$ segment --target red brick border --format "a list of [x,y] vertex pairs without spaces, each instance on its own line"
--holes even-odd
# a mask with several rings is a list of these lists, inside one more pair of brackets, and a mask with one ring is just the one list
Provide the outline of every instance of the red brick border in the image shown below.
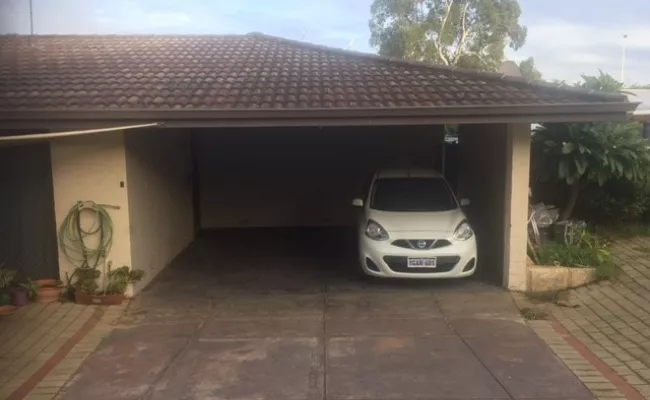
[[96,308],[92,315],[76,333],[71,337],[33,374],[18,388],[6,399],[9,400],[22,400],[63,360],[74,347],[78,343],[94,328],[101,319],[102,315],[104,314],[104,310],[100,308]]
[[632,386],[592,352],[569,332],[562,324],[557,321],[551,321],[551,324],[554,330],[570,345],[589,362],[624,395],[626,399],[633,400],[645,400],[645,397],[643,396]]

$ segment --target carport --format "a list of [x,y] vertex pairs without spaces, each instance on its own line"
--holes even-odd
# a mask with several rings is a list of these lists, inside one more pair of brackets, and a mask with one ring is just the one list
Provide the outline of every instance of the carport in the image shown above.
[[[496,74],[437,67],[333,49],[256,34],[237,36],[55,36],[33,37],[7,36],[0,38],[5,63],[0,73],[0,128],[28,132],[55,132],[63,130],[113,127],[113,131],[49,140],[55,221],[59,225],[72,204],[81,199],[120,207],[113,211],[116,233],[110,257],[115,265],[128,265],[148,271],[143,287],[203,232],[236,228],[245,243],[248,231],[260,243],[269,243],[259,228],[305,228],[347,226],[355,223],[349,201],[376,167],[396,163],[437,167],[449,164],[443,144],[445,123],[459,125],[458,195],[473,201],[467,212],[479,239],[479,268],[487,278],[513,290],[526,289],[526,233],[530,123],[552,121],[622,120],[634,106],[624,96],[567,90]],[[119,126],[158,123],[157,127],[120,131]],[[60,254],[58,262],[61,277],[71,266]],[[28,214],[27,208],[18,207],[18,212]]]

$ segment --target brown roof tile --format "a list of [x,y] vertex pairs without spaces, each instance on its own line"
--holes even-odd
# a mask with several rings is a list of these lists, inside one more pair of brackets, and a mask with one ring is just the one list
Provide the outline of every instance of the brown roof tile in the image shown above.
[[527,83],[517,78],[504,78],[498,74],[481,73],[392,60],[376,56],[328,48],[257,34],[233,36],[0,36],[0,110],[61,109],[199,109],[272,109],[337,108],[344,109],[409,107],[413,108],[455,106],[572,104],[623,101],[624,97],[565,90]]

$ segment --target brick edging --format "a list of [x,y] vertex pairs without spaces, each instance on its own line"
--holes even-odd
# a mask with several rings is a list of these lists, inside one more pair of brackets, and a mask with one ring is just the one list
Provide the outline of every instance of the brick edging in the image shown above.
[[55,368],[82,339],[98,324],[104,314],[104,310],[98,307],[94,311],[90,317],[76,333],[71,337],[32,375],[6,399],[8,400],[22,400]]
[[572,347],[595,368],[608,380],[629,400],[645,400],[645,397],[643,396],[623,378],[619,375],[576,338],[558,321],[552,320],[550,323],[553,329]]

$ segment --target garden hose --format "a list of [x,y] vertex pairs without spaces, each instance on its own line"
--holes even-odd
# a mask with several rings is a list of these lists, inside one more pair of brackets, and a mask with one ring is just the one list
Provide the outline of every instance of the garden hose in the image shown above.
[[[58,237],[59,245],[66,258],[77,268],[97,268],[101,262],[105,260],[111,248],[113,240],[113,225],[112,220],[107,210],[110,206],[97,204],[91,201],[87,201],[83,202],[79,201],[70,210],[59,228]],[[94,213],[94,218],[91,227],[85,230],[82,226],[82,215],[85,213]],[[87,240],[97,241],[96,245],[91,247],[87,244]],[[98,239],[90,239],[96,237]]]

